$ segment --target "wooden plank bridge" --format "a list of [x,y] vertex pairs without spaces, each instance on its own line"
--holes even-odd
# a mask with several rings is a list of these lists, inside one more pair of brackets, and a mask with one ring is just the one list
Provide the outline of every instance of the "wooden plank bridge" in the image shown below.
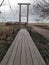
[[46,65],[46,63],[44,61],[37,48],[30,36],[28,32],[27,33],[26,29],[21,29],[18,33],[13,42],[6,54],[2,61],[1,61],[0,65]]

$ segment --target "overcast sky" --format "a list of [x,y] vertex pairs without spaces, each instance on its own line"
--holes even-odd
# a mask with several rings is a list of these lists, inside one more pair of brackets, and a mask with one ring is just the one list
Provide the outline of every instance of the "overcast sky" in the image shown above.
[[[36,4],[33,2],[36,1],[36,0],[33,1],[33,0],[5,0],[2,6],[0,7],[0,11],[3,12],[0,14],[0,21],[14,21],[14,22],[17,21],[18,22],[19,21],[19,6],[18,6],[18,3],[22,2],[21,3],[31,3],[30,8],[32,10],[32,14],[31,11],[29,12],[30,14],[29,14],[29,22],[33,22],[33,21],[40,20],[41,21],[44,19],[42,17],[40,18],[39,15],[38,16],[36,12],[34,12],[33,8],[32,8],[32,4]],[[26,16],[26,9],[25,8],[26,6],[25,7],[22,7],[22,15],[25,15]],[[26,22],[26,17],[24,18],[22,17],[22,20],[23,22]],[[11,5],[11,9],[10,9],[10,5]],[[1,0],[0,0],[0,3],[1,3]],[[40,1],[43,1],[43,0],[40,0]],[[49,2],[49,0],[46,1]],[[36,3],[38,2],[39,0]],[[9,2],[10,2],[10,3]],[[44,3],[44,2],[43,3]],[[10,4],[10,5],[9,4]],[[24,11],[25,11],[25,12]]]

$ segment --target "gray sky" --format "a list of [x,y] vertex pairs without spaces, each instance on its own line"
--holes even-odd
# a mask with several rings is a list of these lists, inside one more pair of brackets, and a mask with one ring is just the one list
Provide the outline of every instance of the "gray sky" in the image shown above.
[[[40,21],[44,21],[43,20],[42,16],[41,18],[39,14],[41,13],[39,12],[35,12],[33,8],[32,4],[35,4],[38,3],[39,0],[38,1],[36,2],[36,0],[33,1],[33,0],[9,0],[11,6],[11,10],[8,2],[8,0],[5,0],[3,4],[4,5],[0,7],[0,11],[2,12],[0,15],[0,22],[1,20],[3,21],[7,20],[5,21],[17,21],[18,23],[19,19],[18,20],[19,16],[19,8],[18,3],[21,3],[19,2],[24,3],[31,3],[30,7],[30,11],[29,14],[30,12],[29,17],[29,22],[31,22],[36,21],[36,22],[40,20]],[[24,10],[26,10],[25,7],[27,6],[23,7],[22,8],[22,15],[26,15],[26,11]],[[27,19],[22,17],[22,21],[24,21],[25,23],[26,20]],[[43,5],[44,4],[43,0],[41,0],[39,1],[42,1]],[[48,18],[44,19],[45,22],[46,19]],[[0,0],[0,4],[1,2],[1,0]],[[46,1],[49,2],[49,0]],[[35,3],[33,2],[35,1],[35,2]],[[37,13],[38,13],[38,14],[37,15]],[[24,12],[24,11],[25,11],[25,12]]]

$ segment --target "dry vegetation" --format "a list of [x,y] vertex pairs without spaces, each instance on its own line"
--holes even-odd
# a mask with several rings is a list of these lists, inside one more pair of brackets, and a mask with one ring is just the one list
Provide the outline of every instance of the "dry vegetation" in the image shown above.
[[47,29],[49,30],[49,26],[45,25],[44,26],[42,25],[35,25],[35,26],[40,28]]
[[[18,32],[20,27],[16,26],[18,25],[0,25],[0,63],[6,53],[12,42]],[[21,28],[26,28],[29,32],[31,36],[37,47],[42,56],[47,64],[48,65],[49,63],[49,43],[48,45],[49,41],[48,39],[47,41],[47,39],[43,37],[44,36],[34,31],[33,28],[34,25],[38,25],[36,24],[28,24],[28,26],[27,27],[23,26],[21,26]],[[43,26],[42,24],[37,24],[41,26],[41,25],[44,27],[46,26],[44,25],[48,26],[47,25],[49,25],[49,24],[46,25],[45,23]]]
[[11,44],[19,30],[16,25],[0,25],[0,63],[6,53]]
[[[35,24],[31,25],[33,24],[30,24],[31,27],[28,27],[28,30],[31,36],[37,47],[40,53],[45,61],[47,65],[49,65],[49,39],[46,39],[44,36],[37,32],[33,29],[34,25],[35,25],[37,26],[37,24]],[[45,25],[40,25],[42,24],[38,25],[39,28],[41,26],[42,27],[41,30],[42,28],[46,30],[47,28],[49,30],[49,28],[46,27],[48,27],[48,26],[44,24]],[[47,34],[47,33],[46,32],[46,34]]]
[[39,25],[40,27],[40,25],[44,26],[48,26],[49,28],[49,23],[29,23],[28,26],[33,27],[35,25]]

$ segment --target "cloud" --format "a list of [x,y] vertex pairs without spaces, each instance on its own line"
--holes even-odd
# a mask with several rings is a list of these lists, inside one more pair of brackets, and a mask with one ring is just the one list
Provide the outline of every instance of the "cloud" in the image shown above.
[[[39,16],[42,14],[37,8],[35,11],[34,6],[33,6],[35,4],[38,3],[39,0],[37,0],[37,2],[34,2],[33,0],[9,0],[9,2],[8,2],[8,0],[5,0],[4,5],[2,7],[0,7],[0,10],[2,12],[2,14],[0,14],[0,20],[4,20],[5,21],[6,20],[6,21],[16,21],[19,22],[19,6],[18,6],[18,3],[22,2],[22,3],[26,3],[27,2],[27,3],[31,3],[31,5],[30,5],[30,12],[29,12],[29,22],[31,22],[32,21],[33,22],[33,21],[43,21],[43,18]],[[22,13],[23,15],[26,15],[26,11],[25,11],[26,9],[25,7],[22,7]],[[26,18],[22,18],[22,21],[26,21]],[[43,0],[40,0],[44,4]],[[10,2],[10,5],[9,5],[9,2]],[[10,8],[10,5],[11,5],[11,8]],[[47,0],[48,3],[49,1]],[[25,11],[25,12],[24,11]]]

